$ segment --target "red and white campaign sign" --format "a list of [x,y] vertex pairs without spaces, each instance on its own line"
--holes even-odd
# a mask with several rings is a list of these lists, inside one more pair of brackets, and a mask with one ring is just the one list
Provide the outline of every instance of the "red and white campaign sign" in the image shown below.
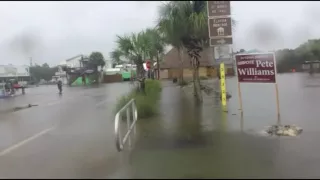
[[238,78],[238,81],[242,83],[276,83],[276,71],[275,58],[274,53],[264,53],[262,54],[246,54],[236,55],[236,62]]

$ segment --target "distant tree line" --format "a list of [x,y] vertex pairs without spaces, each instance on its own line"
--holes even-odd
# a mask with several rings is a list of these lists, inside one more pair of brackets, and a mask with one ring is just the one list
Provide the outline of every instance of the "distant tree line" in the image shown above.
[[320,60],[320,39],[312,39],[314,40],[309,40],[298,47],[294,49],[284,49],[276,51],[277,66],[278,72],[290,72],[293,68],[297,71],[302,71],[302,64],[306,61],[311,61]]
[[[31,78],[33,82],[38,82],[42,79],[49,81],[52,79],[52,76],[55,76],[55,72],[59,71],[58,70],[58,66],[55,66],[51,67],[46,63],[45,63],[41,65],[35,64],[35,65],[30,67],[30,72]],[[89,55],[90,60],[89,62],[89,66],[92,67],[95,72],[99,71],[98,70],[98,66],[103,67],[105,66],[105,61],[103,56],[102,53],[98,52],[92,52],[90,56]]]
[[58,68],[57,66],[51,67],[46,63],[42,64],[44,65],[39,65],[37,64],[33,66],[30,67],[30,72],[31,78],[33,82],[38,82],[42,79],[46,80],[47,81],[51,80],[52,78],[58,70]]
[[[277,70],[279,73],[292,72],[293,68],[296,72],[298,72],[302,71],[302,65],[307,61],[311,61],[320,60],[320,39],[316,39],[312,40],[309,40],[298,47],[294,49],[282,49],[278,50],[275,52],[277,64]],[[235,53],[244,53],[247,51],[243,49],[240,49],[240,50]]]

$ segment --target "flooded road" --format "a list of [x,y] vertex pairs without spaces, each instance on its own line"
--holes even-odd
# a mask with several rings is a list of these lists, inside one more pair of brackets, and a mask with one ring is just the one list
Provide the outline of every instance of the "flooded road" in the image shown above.
[[[227,90],[232,94],[232,98],[228,101],[228,113],[221,111],[219,97],[204,95],[204,105],[195,104],[191,96],[187,92],[168,81],[163,82],[162,98],[159,104],[160,108],[159,116],[149,119],[139,119],[137,127],[137,136],[135,145],[132,151],[117,152],[114,140],[114,116],[113,109],[118,97],[130,90],[130,84],[126,83],[105,84],[99,88],[66,88],[61,98],[56,92],[56,87],[41,87],[29,92],[26,96],[12,99],[11,106],[15,103],[37,102],[39,106],[11,113],[0,114],[0,178],[180,178],[319,178],[320,153],[320,124],[319,120],[320,90],[320,83],[319,78],[310,79],[307,75],[298,74],[278,75],[280,100],[281,120],[282,124],[296,124],[304,129],[300,137],[286,137],[274,138],[263,136],[259,133],[267,126],[277,123],[275,93],[273,84],[241,84],[244,112],[244,117],[240,118],[239,106],[237,95],[237,84],[235,78],[227,79]],[[214,80],[209,80],[204,83],[214,86]],[[311,88],[307,83],[313,83]]]
[[56,86],[47,86],[31,89],[25,96],[12,99],[5,99],[9,104],[5,108],[15,104],[34,103],[38,103],[38,106],[11,113],[0,113],[0,178],[97,178],[105,176],[109,173],[106,170],[112,171],[115,166],[115,161],[117,154],[114,144],[113,121],[114,117],[113,110],[117,99],[123,94],[129,91],[131,85],[127,83],[113,83],[102,85],[98,88],[81,87],[73,88],[65,87],[63,95],[59,96]]
[[[308,75],[298,74],[287,74],[278,76],[280,100],[281,124],[296,124],[304,129],[302,135],[298,137],[266,137],[260,133],[267,125],[277,124],[275,89],[273,84],[241,84],[244,112],[244,118],[240,118],[236,78],[227,79],[227,90],[233,95],[228,104],[228,113],[222,113],[218,99],[212,97],[204,96],[204,107],[194,104],[191,98],[185,97],[179,88],[169,86],[163,89],[163,98],[161,102],[161,117],[139,121],[138,129],[139,134],[135,148],[131,154],[129,164],[125,164],[127,172],[118,173],[118,177],[143,178],[320,178],[320,173],[318,169],[320,162],[320,143],[318,139],[320,135],[320,112],[318,108],[320,104],[320,87],[308,87],[308,83],[318,83],[320,78],[309,79]],[[206,83],[214,84],[212,80]]]

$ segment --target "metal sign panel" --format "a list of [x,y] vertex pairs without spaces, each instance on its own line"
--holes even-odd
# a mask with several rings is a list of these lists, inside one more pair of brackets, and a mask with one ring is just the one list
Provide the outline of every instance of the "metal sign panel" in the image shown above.
[[228,63],[228,64],[232,63],[232,50],[231,46],[227,45],[223,46],[215,46],[214,49],[214,58],[216,62],[221,63],[221,62]]
[[275,57],[274,53],[260,53],[258,54],[246,54],[236,55],[236,64],[238,77],[238,81],[242,83],[244,82],[249,83],[276,83],[276,64]]
[[230,7],[230,1],[207,1],[208,5],[208,15],[209,17],[218,16],[229,16],[231,14]]
[[210,46],[216,46],[225,45],[229,45],[233,44],[233,40],[232,37],[226,37],[228,38],[224,38],[214,39],[210,38]]
[[231,17],[226,17],[224,18],[219,18],[209,19],[209,37],[215,39],[227,37],[232,37],[232,30]]

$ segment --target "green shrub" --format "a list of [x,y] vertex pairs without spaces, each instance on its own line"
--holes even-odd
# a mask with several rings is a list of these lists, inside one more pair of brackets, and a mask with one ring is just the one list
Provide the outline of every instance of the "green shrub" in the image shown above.
[[[161,82],[157,80],[146,79],[145,84],[145,94],[138,92],[137,93],[137,89],[133,89],[130,93],[127,94],[122,96],[118,101],[116,105],[115,114],[133,98],[135,99],[136,104],[139,118],[147,118],[152,116],[156,114],[158,109],[158,105],[157,101],[158,101],[160,97],[161,87]],[[126,116],[126,112],[123,112],[122,116],[124,120]],[[130,113],[131,115],[131,111],[130,109]]]
[[161,82],[157,80],[146,79],[148,80],[145,80],[145,92],[147,97],[148,95],[148,98],[159,98],[160,93],[162,88],[161,87]]

